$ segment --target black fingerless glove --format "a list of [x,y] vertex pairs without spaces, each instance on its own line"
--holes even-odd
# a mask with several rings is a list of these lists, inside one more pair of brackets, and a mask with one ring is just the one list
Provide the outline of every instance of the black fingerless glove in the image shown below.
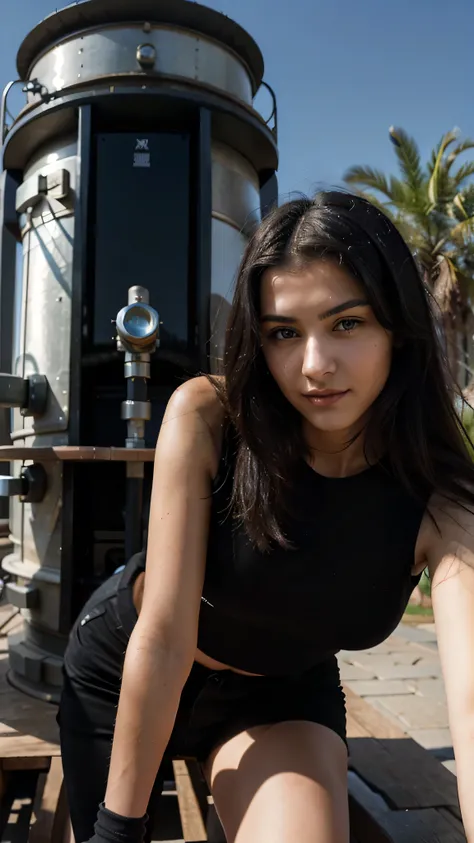
[[94,827],[95,833],[88,843],[142,843],[145,833],[148,816],[146,815],[141,818],[131,818],[123,817],[107,809],[103,802],[99,808],[97,820]]

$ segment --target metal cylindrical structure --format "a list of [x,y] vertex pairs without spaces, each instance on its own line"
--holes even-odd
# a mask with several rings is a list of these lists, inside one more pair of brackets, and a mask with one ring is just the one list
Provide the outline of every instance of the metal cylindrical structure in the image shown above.
[[[10,601],[22,608],[25,630],[10,643],[11,678],[15,684],[36,695],[56,699],[61,685],[62,654],[71,624],[92,589],[122,563],[146,527],[146,505],[141,524],[135,489],[149,493],[152,465],[150,458],[168,397],[185,375],[219,369],[233,282],[247,239],[268,205],[276,201],[277,133],[252,104],[263,80],[263,60],[257,44],[239,25],[209,8],[187,0],[87,0],[51,14],[27,36],[18,53],[18,70],[27,96],[23,111],[7,126],[9,86],[4,95],[0,120],[3,143],[3,174],[0,186],[0,372],[16,376],[0,380],[0,407],[11,406],[11,435],[2,434],[6,478],[0,491],[10,499],[10,528],[13,551],[3,561]],[[131,288],[144,289],[159,317],[159,348],[130,350],[125,358],[113,324],[128,302]],[[21,247],[21,266],[15,266],[15,251]]]

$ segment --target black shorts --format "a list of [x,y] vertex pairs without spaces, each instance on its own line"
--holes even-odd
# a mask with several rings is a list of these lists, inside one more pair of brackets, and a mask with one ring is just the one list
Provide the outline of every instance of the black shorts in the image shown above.
[[[73,824],[77,821],[78,841],[89,830],[99,802],[103,800],[126,647],[137,616],[133,603],[133,581],[139,570],[132,560],[123,573],[114,575],[95,592],[82,611],[71,633],[64,664],[64,685],[58,714],[65,776]],[[336,656],[297,676],[248,677],[229,670],[213,671],[195,662],[184,686],[173,731],[164,758],[194,757],[203,762],[215,747],[239,733],[255,726],[291,720],[305,720],[322,724],[334,731],[346,742],[345,697],[341,686]],[[97,781],[93,782],[90,771],[94,770]],[[78,759],[85,752],[84,764]]]

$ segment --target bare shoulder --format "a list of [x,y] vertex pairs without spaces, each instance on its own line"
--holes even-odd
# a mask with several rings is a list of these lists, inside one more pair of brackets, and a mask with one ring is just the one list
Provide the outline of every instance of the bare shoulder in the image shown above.
[[199,418],[210,428],[211,434],[215,435],[222,426],[224,419],[224,409],[215,387],[205,376],[190,379],[177,388],[171,397],[167,409],[167,415],[174,416],[178,414],[194,414]]
[[224,408],[215,387],[205,376],[190,379],[178,387],[169,399],[162,425],[163,433],[170,427],[179,435],[183,445],[187,441],[192,448],[199,442],[199,446],[203,448],[203,458],[210,458],[212,471],[216,468],[221,449],[223,427],[225,415]]

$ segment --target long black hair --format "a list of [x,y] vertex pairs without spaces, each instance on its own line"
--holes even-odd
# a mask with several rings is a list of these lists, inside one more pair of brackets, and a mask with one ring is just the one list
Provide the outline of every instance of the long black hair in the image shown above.
[[380,324],[393,333],[394,349],[388,382],[374,403],[365,432],[365,442],[381,444],[394,474],[413,498],[425,506],[434,490],[457,502],[474,503],[474,467],[467,448],[462,423],[455,409],[455,388],[446,363],[430,296],[408,246],[390,220],[377,208],[356,195],[336,191],[317,194],[314,199],[299,198],[273,210],[264,220],[249,243],[241,263],[227,329],[224,363],[225,386],[220,390],[237,443],[233,499],[234,514],[243,521],[250,539],[261,549],[268,549],[273,543],[288,546],[282,524],[289,507],[289,480],[296,462],[308,454],[302,431],[301,417],[283,395],[268,370],[261,347],[260,323],[260,288],[263,271],[271,267],[302,267],[321,256],[333,256],[358,279]]

